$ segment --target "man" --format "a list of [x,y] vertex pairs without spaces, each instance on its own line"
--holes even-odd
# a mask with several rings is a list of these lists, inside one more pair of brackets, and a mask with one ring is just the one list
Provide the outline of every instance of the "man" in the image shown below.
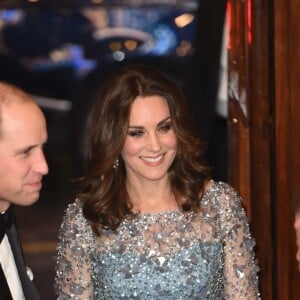
[[0,82],[0,300],[12,299],[17,300],[21,299],[32,300],[39,299],[38,293],[27,273],[24,260],[20,239],[15,224],[13,209],[13,205],[27,206],[33,204],[38,200],[42,183],[42,176],[48,173],[48,167],[44,156],[43,147],[47,139],[47,134],[45,118],[42,112],[30,96],[18,88],[6,83]]

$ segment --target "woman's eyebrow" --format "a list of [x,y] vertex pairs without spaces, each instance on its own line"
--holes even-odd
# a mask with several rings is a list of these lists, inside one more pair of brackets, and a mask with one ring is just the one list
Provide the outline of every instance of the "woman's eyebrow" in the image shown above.
[[158,126],[165,122],[172,119],[171,118],[169,115],[168,117],[167,117],[158,123]]
[[[132,128],[137,129],[143,129],[144,127],[145,126],[133,125],[129,125],[128,128],[130,129],[134,129]],[[159,126],[165,122],[171,119],[170,115],[169,117],[168,115],[167,117],[160,121],[157,125],[158,126]]]

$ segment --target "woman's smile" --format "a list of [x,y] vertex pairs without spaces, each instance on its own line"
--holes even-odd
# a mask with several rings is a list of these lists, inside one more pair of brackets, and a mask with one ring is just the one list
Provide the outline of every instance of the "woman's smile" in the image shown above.
[[155,157],[151,157],[141,156],[140,158],[147,163],[154,164],[156,164],[162,162],[164,157],[164,154],[162,154],[160,155]]

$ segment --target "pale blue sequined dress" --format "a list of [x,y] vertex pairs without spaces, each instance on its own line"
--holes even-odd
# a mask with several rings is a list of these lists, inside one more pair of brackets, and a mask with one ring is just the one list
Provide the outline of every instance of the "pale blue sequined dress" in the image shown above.
[[231,187],[226,184],[214,182],[202,198],[202,213],[186,213],[175,211],[139,215],[133,220],[124,220],[116,231],[105,230],[99,239],[94,235],[88,223],[82,215],[80,200],[76,200],[73,204],[69,205],[61,227],[57,252],[56,277],[56,289],[59,299],[167,299],[214,299],[260,299],[258,289],[257,266],[254,256],[253,248],[255,244],[251,237],[245,213],[241,206],[241,199]]

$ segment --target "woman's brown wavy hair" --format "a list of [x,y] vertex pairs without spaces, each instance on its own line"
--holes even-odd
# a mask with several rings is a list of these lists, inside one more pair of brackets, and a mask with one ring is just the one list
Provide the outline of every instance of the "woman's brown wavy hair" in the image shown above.
[[[174,161],[169,170],[169,176],[172,190],[178,203],[183,211],[196,211],[200,209],[200,203],[199,199],[203,193],[204,183],[209,177],[209,169],[202,159],[204,146],[200,140],[188,109],[185,98],[175,83],[155,69],[140,65],[129,65],[110,76],[101,87],[101,90],[92,111],[85,145],[87,152],[85,174],[82,180],[83,187],[80,194],[80,198],[83,204],[83,212],[86,219],[90,222],[95,233],[100,236],[102,228],[116,229],[125,217],[132,217],[136,216],[131,212],[132,207],[126,187],[126,172],[123,160],[120,154],[127,134],[131,105],[138,96],[142,97],[158,95],[163,97],[167,100],[171,114],[172,126],[178,141],[178,149]],[[116,160],[119,160],[119,167],[114,167]]]

